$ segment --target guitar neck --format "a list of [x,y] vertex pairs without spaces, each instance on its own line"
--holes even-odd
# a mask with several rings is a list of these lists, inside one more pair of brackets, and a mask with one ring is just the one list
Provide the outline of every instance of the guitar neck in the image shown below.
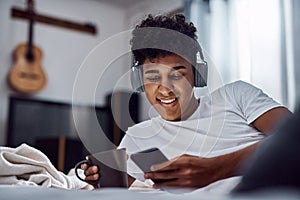
[[28,61],[32,61],[34,60],[33,47],[33,30],[34,18],[35,12],[34,14],[34,9],[33,0],[28,0],[28,11],[30,16],[28,17],[30,17],[29,21],[29,25],[28,42],[28,47],[27,51],[26,58]]

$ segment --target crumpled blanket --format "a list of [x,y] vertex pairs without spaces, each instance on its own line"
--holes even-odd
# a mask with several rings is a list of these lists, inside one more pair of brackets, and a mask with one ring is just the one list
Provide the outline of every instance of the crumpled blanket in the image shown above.
[[49,187],[65,189],[92,189],[93,187],[85,182],[81,181],[76,177],[73,168],[67,175],[62,172],[58,171],[52,164],[47,156],[40,151],[26,144],[22,144],[16,148],[4,147],[0,147],[0,184],[13,185],[29,185]]

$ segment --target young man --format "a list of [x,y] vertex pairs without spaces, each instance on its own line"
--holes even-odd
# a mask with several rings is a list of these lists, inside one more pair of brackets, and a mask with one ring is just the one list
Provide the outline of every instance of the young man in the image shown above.
[[[270,98],[260,90],[249,84],[240,81],[226,85],[198,99],[194,95],[194,87],[204,86],[206,78],[202,70],[206,67],[201,48],[196,39],[196,29],[192,23],[188,23],[183,15],[176,15],[172,17],[160,16],[154,17],[150,15],[134,29],[131,42],[133,55],[137,63],[133,68],[133,82],[140,81],[140,85],[134,83],[136,89],[145,93],[148,100],[160,116],[151,119],[129,128],[119,147],[127,149],[129,155],[133,153],[153,147],[159,148],[171,161],[152,166],[152,172],[143,174],[129,158],[128,163],[129,185],[136,179],[153,179],[171,180],[154,184],[153,187],[182,187],[201,188],[217,181],[227,184],[233,179],[226,179],[236,175],[241,164],[256,148],[258,144],[270,130],[276,126],[283,118],[290,114],[288,110]],[[86,180],[98,180],[99,176],[97,167],[84,165]]]

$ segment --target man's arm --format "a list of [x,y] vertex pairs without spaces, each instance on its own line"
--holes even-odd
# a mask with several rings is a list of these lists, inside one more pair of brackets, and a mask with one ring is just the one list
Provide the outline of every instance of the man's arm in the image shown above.
[[[224,164],[221,170],[224,173],[222,173],[220,178],[227,178],[235,175],[239,175],[239,170],[242,165],[256,149],[260,142],[259,142],[255,144],[247,147],[238,151],[228,154],[216,157],[214,158],[220,161],[216,161],[217,164],[217,162],[222,163]],[[280,124],[287,118],[292,114],[289,110],[284,107],[278,107],[270,110],[264,113],[255,120],[252,124],[256,129],[265,134],[269,133]]]
[[275,127],[279,127],[277,126],[283,122],[281,121],[283,121],[292,114],[289,110],[284,107],[276,107],[278,108],[274,108],[266,112],[260,116],[252,123],[254,127],[258,130],[263,133],[268,133],[272,131]]
[[[243,163],[255,150],[259,144],[259,142],[238,151],[224,155],[211,158],[205,158],[188,155],[183,155],[169,161],[166,167],[166,163],[160,164],[153,166],[153,172],[145,174],[145,178],[156,179],[171,179],[175,178],[177,180],[154,184],[154,187],[174,186],[187,187],[192,187],[196,188],[203,187],[213,182],[223,179],[238,175],[238,171]],[[252,124],[257,129],[263,133],[267,133],[279,124],[286,118],[291,115],[291,112],[287,109],[283,107],[279,107],[270,110],[258,117]]]

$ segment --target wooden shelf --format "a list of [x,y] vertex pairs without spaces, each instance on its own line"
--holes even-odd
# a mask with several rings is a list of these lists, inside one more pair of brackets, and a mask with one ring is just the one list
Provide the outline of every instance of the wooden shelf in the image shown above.
[[[60,19],[49,16],[39,14],[35,12],[35,21],[38,22],[51,25],[58,26],[58,27],[70,29],[78,31],[83,32],[94,35],[98,33],[97,32],[96,26],[91,23],[79,23],[67,20]],[[11,10],[11,15],[12,17],[27,20],[29,19],[29,12],[26,10],[14,7],[12,7]]]

